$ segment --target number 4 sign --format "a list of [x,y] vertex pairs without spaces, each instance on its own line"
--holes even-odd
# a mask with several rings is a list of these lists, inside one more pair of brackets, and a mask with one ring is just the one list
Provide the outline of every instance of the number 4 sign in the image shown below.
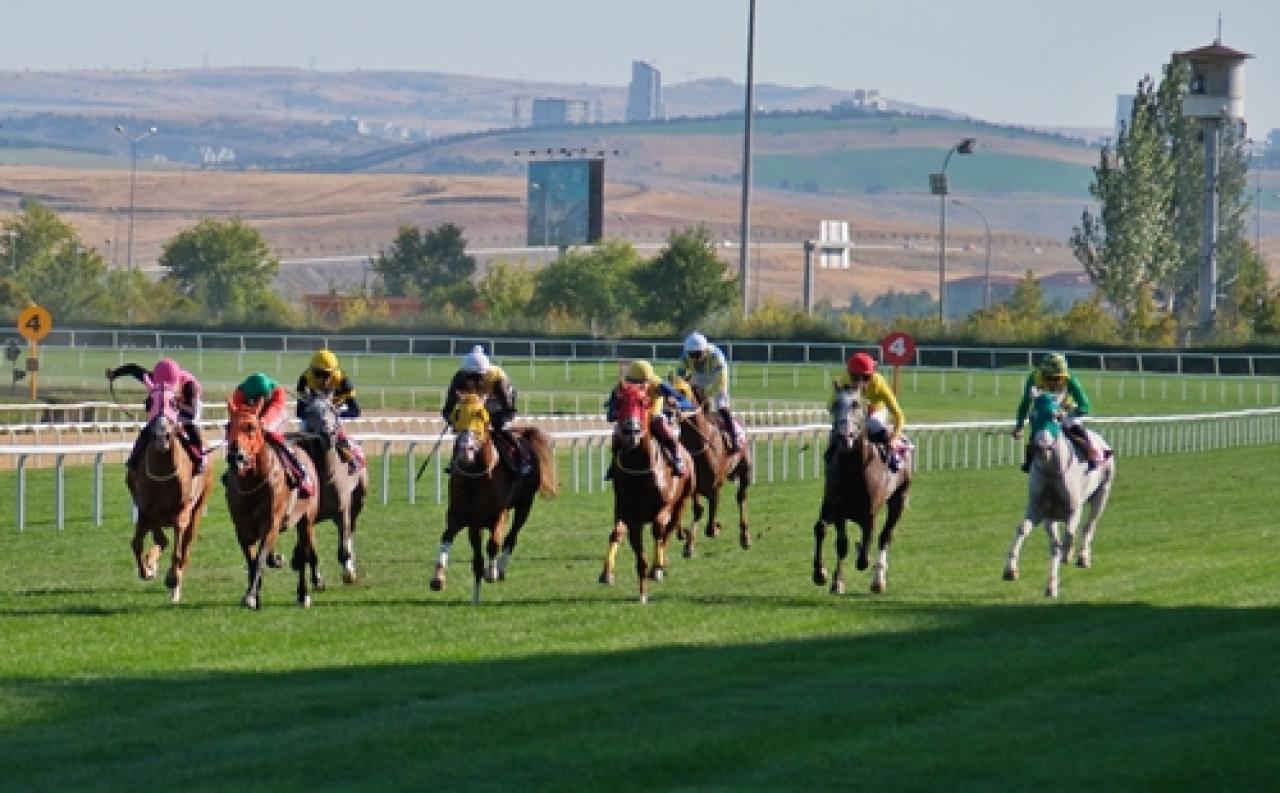
[[52,321],[50,313],[45,309],[37,305],[31,305],[22,311],[18,316],[17,327],[18,332],[30,342],[37,343],[43,340],[52,329]]
[[916,345],[914,339],[907,333],[900,331],[894,331],[885,337],[880,343],[882,356],[885,363],[895,366],[899,366],[914,363],[916,352]]

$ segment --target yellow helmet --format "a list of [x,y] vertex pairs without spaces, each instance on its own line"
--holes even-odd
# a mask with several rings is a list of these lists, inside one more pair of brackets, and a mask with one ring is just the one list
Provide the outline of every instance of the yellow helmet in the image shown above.
[[650,363],[645,360],[636,360],[631,363],[626,374],[626,379],[635,382],[652,383],[658,379]]
[[335,353],[328,349],[321,349],[314,353],[310,362],[310,366],[314,369],[329,372],[336,371],[339,367],[338,359]]

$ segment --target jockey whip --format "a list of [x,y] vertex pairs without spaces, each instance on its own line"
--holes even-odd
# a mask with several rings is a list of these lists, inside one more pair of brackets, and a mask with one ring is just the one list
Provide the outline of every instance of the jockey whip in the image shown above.
[[131,409],[125,406],[116,393],[114,387],[114,379],[108,378],[109,392],[112,399],[116,406],[129,416],[134,421],[140,421],[138,415]]
[[414,481],[420,480],[431,460],[439,448],[445,434],[442,432],[426,458],[420,466]]

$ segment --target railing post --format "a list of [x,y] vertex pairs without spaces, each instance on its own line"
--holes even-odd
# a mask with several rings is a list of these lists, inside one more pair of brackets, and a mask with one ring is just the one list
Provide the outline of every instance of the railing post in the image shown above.
[[393,443],[389,441],[384,441],[381,455],[382,461],[382,471],[381,501],[384,506],[389,503],[390,465],[390,450]]
[[103,474],[104,452],[98,452],[94,455],[93,470],[93,518],[95,527],[101,527],[103,523]]
[[57,453],[55,457],[55,525],[58,530],[64,530],[65,512],[65,453]]
[[410,441],[407,447],[406,454],[406,482],[408,497],[408,503],[412,505],[416,504],[416,470],[414,454],[417,442]]
[[17,527],[20,532],[24,530],[25,524],[26,469],[28,459],[28,455],[24,454],[20,454],[17,459],[17,494],[16,505],[17,513],[16,517],[17,521]]

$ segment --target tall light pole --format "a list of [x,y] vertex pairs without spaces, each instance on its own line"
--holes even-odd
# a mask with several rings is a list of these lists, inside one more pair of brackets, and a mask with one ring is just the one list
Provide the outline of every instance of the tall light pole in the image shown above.
[[743,315],[749,314],[749,295],[750,200],[752,176],[752,126],[754,107],[754,85],[753,74],[756,0],[750,0],[749,5],[744,120],[742,194],[741,204],[740,273]]
[[940,198],[939,268],[939,318],[940,330],[946,327],[946,295],[945,291],[946,275],[946,198],[948,194],[948,186],[946,176],[946,170],[952,155],[958,153],[965,155],[971,154],[976,141],[974,137],[967,137],[951,147],[944,159],[941,171],[930,175],[931,192]]
[[977,207],[957,199],[952,199],[955,205],[968,208],[976,213],[983,222],[986,232],[986,239],[984,277],[984,290],[983,307],[985,311],[990,311],[991,305],[991,274],[990,270],[992,242],[990,226],[984,214]]
[[151,127],[139,136],[130,136],[123,125],[116,124],[115,128],[116,132],[123,135],[130,141],[131,149],[130,192],[128,241],[127,256],[127,267],[132,272],[133,266],[134,232],[135,209],[136,175],[137,147],[139,142],[157,133],[157,127]]

